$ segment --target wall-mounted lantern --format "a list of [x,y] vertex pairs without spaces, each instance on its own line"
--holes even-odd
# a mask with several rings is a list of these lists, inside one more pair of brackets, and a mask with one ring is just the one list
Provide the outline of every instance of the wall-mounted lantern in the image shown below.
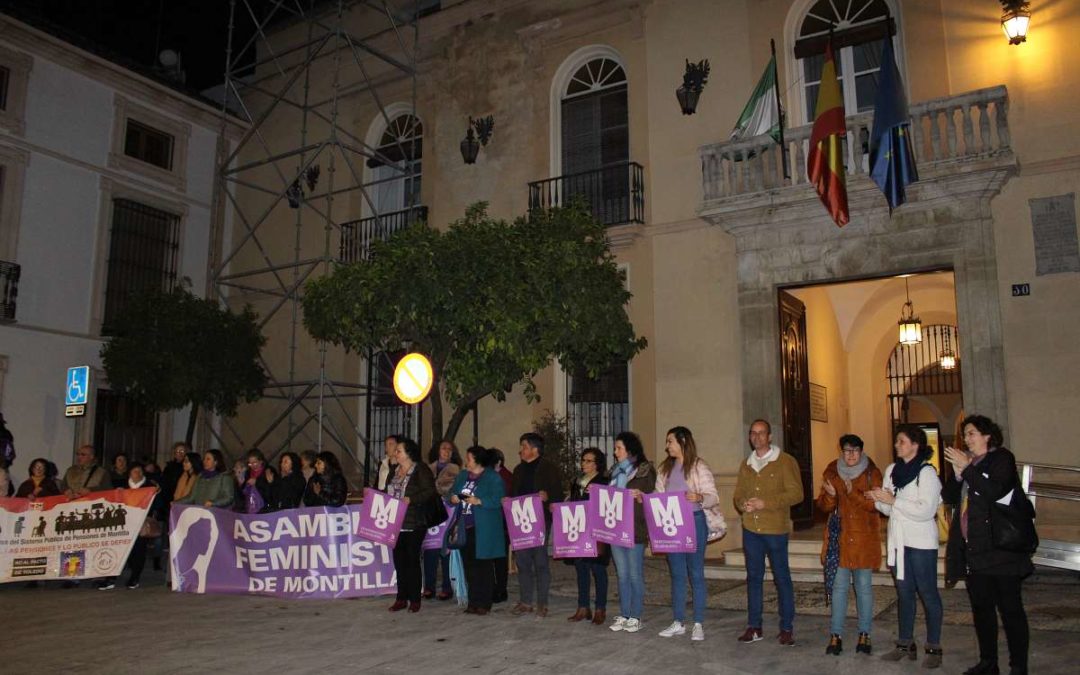
[[1030,22],[1031,13],[1029,8],[1030,4],[1028,0],[1000,0],[1003,7],[1003,13],[1001,19],[1002,28],[1011,45],[1018,45],[1025,42]]
[[710,70],[710,65],[707,59],[692,64],[687,58],[682,86],[675,91],[683,115],[690,115],[695,113],[699,98],[706,83]]
[[460,150],[465,164],[474,164],[476,160],[481,146],[486,146],[491,136],[494,125],[493,116],[489,116],[475,120],[470,116],[466,136],[460,143]]

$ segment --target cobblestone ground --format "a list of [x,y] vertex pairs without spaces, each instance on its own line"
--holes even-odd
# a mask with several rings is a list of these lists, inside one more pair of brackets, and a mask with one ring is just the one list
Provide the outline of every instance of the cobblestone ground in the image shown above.
[[[147,572],[141,589],[100,592],[86,587],[65,591],[52,582],[34,590],[11,584],[0,586],[0,673],[260,673],[395,673],[466,671],[482,673],[563,673],[587,668],[590,673],[739,673],[860,675],[921,672],[916,663],[892,664],[854,653],[853,645],[839,657],[824,656],[828,624],[819,584],[797,584],[796,646],[788,649],[775,643],[775,599],[767,582],[766,640],[743,646],[734,640],[745,624],[745,595],[741,581],[710,581],[705,642],[693,643],[686,637],[663,639],[656,634],[670,622],[668,574],[664,560],[650,559],[646,566],[647,599],[643,630],[636,634],[612,633],[607,628],[566,622],[577,604],[573,568],[554,562],[551,615],[545,620],[509,615],[510,604],[502,604],[488,617],[464,616],[454,602],[427,602],[419,614],[387,613],[388,598],[369,598],[353,601],[289,601],[249,596],[200,596],[169,593],[160,573]],[[1031,673],[1075,674],[1080,616],[1080,583],[1075,575],[1039,574],[1024,587],[1033,630]],[[974,632],[969,624],[965,591],[944,591],[946,610],[944,675],[960,673],[976,661]],[[891,588],[875,588],[875,649],[887,650],[897,628]],[[618,611],[614,579],[608,608]],[[1002,663],[1008,658],[1001,638]]]

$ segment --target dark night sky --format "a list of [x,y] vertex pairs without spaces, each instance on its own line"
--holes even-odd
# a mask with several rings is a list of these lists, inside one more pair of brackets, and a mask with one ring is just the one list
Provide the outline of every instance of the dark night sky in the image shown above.
[[[189,88],[201,90],[219,83],[223,80],[228,29],[229,0],[2,0],[0,9],[32,23],[31,16],[40,17],[115,54],[147,68],[155,67],[160,50],[171,49],[180,53]],[[246,42],[250,34],[250,22],[244,21],[240,31],[247,31],[240,42]]]

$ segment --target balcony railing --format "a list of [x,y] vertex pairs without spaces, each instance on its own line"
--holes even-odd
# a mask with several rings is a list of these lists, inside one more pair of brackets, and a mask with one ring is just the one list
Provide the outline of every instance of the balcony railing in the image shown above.
[[16,315],[16,303],[18,292],[18,284],[22,268],[18,264],[4,261],[0,261],[0,323],[10,323],[15,321]]
[[[921,173],[930,174],[935,169],[990,158],[1012,152],[1007,118],[1008,98],[1005,86],[996,86],[959,95],[929,100],[910,106],[915,157]],[[710,144],[701,148],[704,201],[723,199],[791,186],[810,185],[806,165],[812,124],[784,131],[789,163],[789,177],[783,175],[778,146],[766,135],[739,142]],[[845,159],[848,175],[865,176],[869,173],[869,139],[873,124],[873,113],[863,113],[846,117]]]
[[415,206],[403,210],[392,212],[348,222],[341,224],[340,262],[347,263],[369,260],[373,242],[385,240],[394,234],[417,222],[426,221],[428,211],[426,206]]
[[544,209],[568,204],[580,196],[589,206],[594,217],[605,225],[610,226],[632,223],[643,223],[645,210],[644,193],[643,166],[635,162],[619,162],[589,171],[571,174],[529,183],[529,210]]

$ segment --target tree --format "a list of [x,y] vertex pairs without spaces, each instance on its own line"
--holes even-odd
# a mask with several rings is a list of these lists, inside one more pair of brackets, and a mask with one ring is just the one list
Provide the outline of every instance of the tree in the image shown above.
[[[454,438],[471,405],[488,395],[502,401],[515,383],[523,383],[528,401],[538,400],[532,377],[557,359],[571,372],[583,371],[595,377],[614,362],[631,358],[646,346],[646,339],[636,336],[625,309],[630,296],[608,244],[605,230],[582,205],[535,212],[512,223],[488,216],[485,203],[477,203],[444,232],[419,223],[374,246],[370,260],[339,267],[330,275],[308,283],[303,300],[304,324],[312,336],[356,351],[400,349],[403,344],[430,357],[434,372],[431,424],[433,438]],[[444,427],[443,400],[453,408]]]
[[258,328],[255,315],[249,307],[235,314],[213,301],[199,298],[180,287],[166,291],[151,291],[133,297],[114,322],[114,334],[102,348],[101,356],[111,385],[156,411],[174,410],[190,405],[191,409],[185,439],[191,445],[199,409],[225,416],[234,416],[240,401],[253,402],[261,397],[267,378],[259,362],[260,350],[265,341]]

